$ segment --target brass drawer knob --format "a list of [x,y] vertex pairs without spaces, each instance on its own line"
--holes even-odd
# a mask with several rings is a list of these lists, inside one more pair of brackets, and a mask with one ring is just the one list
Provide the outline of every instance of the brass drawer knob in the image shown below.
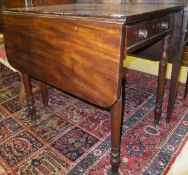
[[146,39],[148,36],[148,30],[144,29],[140,29],[138,33],[139,38],[142,39]]
[[168,29],[169,27],[169,26],[168,22],[162,22],[161,24],[161,28],[164,29]]

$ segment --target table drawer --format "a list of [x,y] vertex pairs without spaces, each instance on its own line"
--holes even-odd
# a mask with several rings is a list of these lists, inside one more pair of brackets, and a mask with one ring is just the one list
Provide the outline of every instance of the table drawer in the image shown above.
[[172,17],[170,16],[166,16],[160,18],[146,21],[137,23],[138,24],[127,26],[127,48],[129,49],[133,47],[137,46],[144,43],[145,42],[149,41],[152,38],[156,36],[156,37],[161,34],[169,30],[171,26],[171,21]]

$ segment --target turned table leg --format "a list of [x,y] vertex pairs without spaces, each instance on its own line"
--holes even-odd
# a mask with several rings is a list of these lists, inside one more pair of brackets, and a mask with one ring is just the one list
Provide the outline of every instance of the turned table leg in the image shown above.
[[[32,84],[32,83],[31,81],[32,90],[32,94],[36,94],[37,93],[40,91],[42,97],[42,101],[45,106],[49,105],[48,104],[48,98],[47,85],[45,84],[46,83],[40,82],[40,88],[36,85]],[[19,71],[19,73],[21,80],[20,88],[19,101],[20,106],[23,107],[26,105],[26,96],[24,84],[22,76],[22,75]]]
[[40,88],[42,99],[44,105],[47,106],[48,104],[48,96],[47,85],[45,83],[41,82],[40,83]]
[[25,93],[25,89],[22,76],[20,72],[19,74],[21,79],[20,88],[19,101],[20,106],[23,107],[26,105],[25,100],[26,96]]
[[171,117],[173,110],[175,102],[177,92],[178,88],[178,79],[180,71],[181,65],[179,64],[173,64],[172,70],[172,74],[170,84],[169,97],[167,110],[166,123],[170,123]]
[[112,146],[111,151],[111,161],[112,173],[114,174],[118,174],[119,167],[120,163],[120,143],[121,131],[122,113],[122,92],[121,94],[118,101],[116,103],[111,109],[111,142]]
[[26,95],[28,103],[27,106],[28,104],[28,117],[32,118],[31,119],[31,120],[35,120],[39,118],[38,117],[36,114],[36,110],[34,104],[34,100],[32,92],[31,77],[29,75],[22,73],[22,78],[24,85]]
[[168,59],[168,55],[167,53],[169,45],[169,36],[167,36],[163,39],[162,44],[162,54],[159,66],[158,80],[157,87],[156,105],[155,109],[154,113],[155,112],[154,122],[158,125],[159,123],[162,111],[162,106],[163,98],[165,87],[166,75],[166,71]]
[[172,69],[170,85],[169,93],[168,106],[167,110],[166,123],[170,123],[171,117],[173,110],[175,102],[178,89],[179,79],[178,80],[180,72],[182,63],[183,53],[184,52],[184,48],[183,44],[182,44],[179,50],[179,53],[175,59],[174,58]]

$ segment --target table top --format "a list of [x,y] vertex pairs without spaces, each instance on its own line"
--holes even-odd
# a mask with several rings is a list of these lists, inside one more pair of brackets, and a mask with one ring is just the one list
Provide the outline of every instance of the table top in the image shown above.
[[[100,3],[81,4],[77,3],[75,4],[66,4],[62,5],[24,8],[10,9],[3,12],[5,42],[7,51],[7,56],[11,65],[21,72],[48,83],[64,91],[74,95],[91,103],[103,107],[110,107],[118,100],[120,93],[123,61],[124,57],[127,53],[128,47],[139,49],[144,46],[148,45],[160,39],[170,33],[169,28],[163,30],[154,24],[161,24],[163,20],[168,22],[171,14],[183,8],[181,5],[149,4],[106,4]],[[139,30],[143,25],[148,29],[149,35],[139,40]],[[135,25],[122,25],[128,23],[137,22],[138,20],[143,21]],[[156,30],[152,29],[156,26]],[[147,21],[146,19],[153,19]]]
[[179,10],[183,8],[184,7],[180,4],[157,4],[147,3],[143,4],[125,3],[114,4],[106,3],[75,3],[71,4],[67,4],[55,5],[47,6],[33,7],[15,8],[6,10],[2,13],[10,13],[29,14],[55,16],[84,19],[89,20],[105,21],[109,22],[120,23],[127,23],[137,21],[147,18],[151,18],[161,16],[171,12]]

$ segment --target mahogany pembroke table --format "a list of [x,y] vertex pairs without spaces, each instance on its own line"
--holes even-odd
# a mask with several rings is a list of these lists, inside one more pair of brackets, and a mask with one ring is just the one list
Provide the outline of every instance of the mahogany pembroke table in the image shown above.
[[35,120],[36,116],[32,92],[30,78],[34,77],[42,81],[80,98],[88,102],[98,106],[111,109],[111,157],[112,173],[117,175],[120,162],[120,137],[122,113],[122,77],[123,61],[126,55],[162,39],[162,52],[160,61],[156,102],[155,113],[155,124],[159,122],[165,83],[166,66],[168,61],[167,51],[169,46],[169,39],[173,22],[174,13],[181,11],[183,7],[179,5],[151,4],[129,4],[121,3],[117,4],[103,3],[75,3],[71,4],[64,4],[60,5],[10,9],[3,11],[3,22],[5,43],[8,59],[11,65],[21,72],[25,86],[25,90],[28,98],[28,102],[29,116]]

